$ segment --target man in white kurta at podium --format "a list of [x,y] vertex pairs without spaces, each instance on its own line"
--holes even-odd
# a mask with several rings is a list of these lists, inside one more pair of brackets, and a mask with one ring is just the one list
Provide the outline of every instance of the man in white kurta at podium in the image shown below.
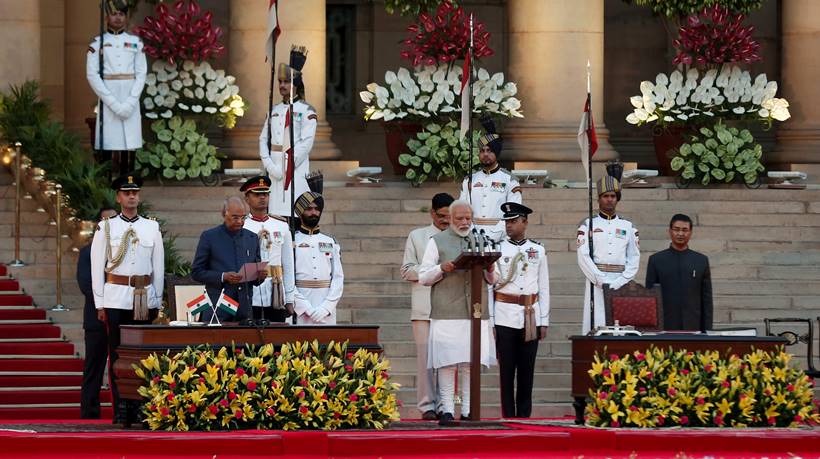
[[319,222],[324,205],[324,199],[321,194],[313,192],[305,192],[296,200],[294,212],[299,219],[299,228],[294,237],[295,255],[295,282],[296,288],[294,309],[297,316],[297,325],[335,325],[337,305],[342,296],[344,275],[342,267],[339,243],[331,236],[320,232]]
[[[309,190],[306,177],[310,170],[309,155],[313,145],[318,119],[315,109],[305,101],[305,90],[301,71],[306,59],[306,49],[295,46],[291,53],[291,65],[280,63],[277,74],[278,88],[283,101],[274,106],[270,115],[270,127],[267,118],[262,128],[259,143],[260,156],[264,167],[272,181],[269,203],[269,214],[291,218],[291,187],[295,188],[293,196],[294,200]],[[294,100],[293,107],[294,147],[290,149],[290,136],[289,103],[292,92]],[[289,179],[288,157],[292,152],[294,167],[292,184]],[[268,147],[268,139],[270,139],[270,154]]]
[[[436,234],[431,238],[425,251],[419,272],[419,282],[424,285],[431,286],[431,315],[428,366],[438,371],[438,400],[442,413],[439,421],[441,425],[447,425],[454,420],[454,401],[456,368],[458,370],[462,420],[470,417],[470,363],[472,302],[471,293],[471,274],[468,270],[456,271],[453,261],[465,250],[464,239],[470,232],[472,225],[472,211],[469,202],[458,200],[450,205],[450,225],[447,229]],[[482,296],[480,363],[487,367],[495,363],[495,343],[492,337],[487,305],[487,285],[483,285]],[[492,264],[484,274],[484,281],[491,286],[496,280]]]
[[[112,171],[116,175],[124,175],[132,172],[134,168],[134,151],[143,146],[140,106],[140,97],[145,83],[147,72],[147,64],[142,42],[139,37],[126,32],[129,9],[127,0],[106,0],[104,3],[107,29],[102,38],[103,50],[100,50],[100,36],[95,37],[88,47],[86,58],[86,75],[90,86],[102,103],[97,106],[98,113],[95,130],[95,150],[105,152],[97,161],[106,161],[111,159],[111,152],[116,152]],[[101,55],[103,60],[103,76],[100,75],[99,61]],[[103,132],[100,134],[100,105],[102,110]],[[104,144],[100,144],[101,138]]]
[[577,231],[577,258],[579,266],[585,277],[585,294],[583,308],[582,334],[586,334],[591,330],[590,323],[590,283],[594,284],[595,327],[605,326],[605,316],[603,286],[608,285],[610,289],[616,290],[633,280],[639,269],[640,256],[639,233],[632,223],[616,214],[616,207],[621,198],[621,186],[617,179],[608,175],[597,181],[599,214],[593,217],[592,224],[594,259],[589,256],[589,220],[584,218]]
[[505,225],[501,219],[502,215],[500,208],[503,203],[508,202],[522,203],[521,189],[519,183],[508,170],[501,167],[498,161],[503,148],[502,138],[495,132],[495,127],[491,120],[485,117],[481,119],[486,131],[479,139],[480,146],[479,155],[480,169],[472,174],[472,182],[465,178],[462,185],[460,200],[466,200],[471,203],[474,214],[473,222],[477,230],[482,230],[497,243],[505,238]]
[[294,290],[294,270],[292,237],[287,223],[276,217],[272,217],[267,213],[271,180],[265,176],[257,176],[247,180],[239,190],[244,193],[250,212],[242,227],[256,233],[259,239],[261,261],[267,263],[268,277],[258,286],[254,286],[252,296],[252,318],[263,319],[274,322],[283,322],[293,314]]

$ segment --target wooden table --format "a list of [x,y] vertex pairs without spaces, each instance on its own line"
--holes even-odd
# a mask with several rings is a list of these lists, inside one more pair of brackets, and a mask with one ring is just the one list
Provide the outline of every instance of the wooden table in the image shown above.
[[674,334],[666,334],[635,336],[571,336],[572,359],[571,363],[572,379],[571,395],[574,399],[573,405],[576,413],[576,424],[583,424],[583,415],[592,380],[588,374],[596,353],[622,355],[636,351],[645,352],[652,345],[665,349],[697,351],[718,351],[724,356],[732,353],[740,355],[748,353],[754,348],[766,351],[773,351],[786,343],[786,338],[767,336],[712,336],[697,334]]
[[173,327],[161,325],[125,325],[121,327],[121,343],[118,349],[119,357],[114,366],[121,399],[140,400],[138,389],[144,381],[136,375],[132,366],[152,353],[178,352],[189,346],[208,344],[215,348],[230,347],[233,342],[239,347],[246,344],[259,345],[271,343],[275,345],[297,341],[310,341],[317,340],[324,345],[331,341],[342,342],[349,340],[349,349],[353,351],[362,348],[381,353],[382,349],[378,339],[379,326],[373,325],[343,325],[321,326],[314,325],[296,326],[275,324],[262,328],[243,326],[199,327]]

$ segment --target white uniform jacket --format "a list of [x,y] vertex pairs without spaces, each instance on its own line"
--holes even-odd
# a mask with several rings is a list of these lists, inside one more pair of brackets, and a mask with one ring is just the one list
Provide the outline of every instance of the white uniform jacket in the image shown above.
[[[259,237],[261,261],[268,262],[268,266],[281,266],[283,273],[283,284],[285,296],[285,303],[293,303],[295,290],[294,279],[293,245],[290,230],[286,222],[267,216],[262,219],[257,219],[252,216],[247,217],[243,227],[255,233]],[[253,287],[252,306],[271,307],[272,281],[268,276],[260,285]]]
[[[88,47],[86,59],[86,76],[91,88],[103,104],[103,150],[135,150],[141,148],[143,144],[140,108],[140,96],[144,87],[147,71],[147,63],[140,38],[125,32],[115,34],[105,33],[103,41],[103,79],[99,76],[100,37],[96,37]],[[99,114],[96,123],[95,149],[100,149]]]
[[[319,233],[317,228],[310,234],[303,229],[296,232],[294,241],[295,249],[295,282],[296,286],[294,308],[298,316],[298,324],[317,324],[332,325],[336,324],[336,307],[342,296],[344,275],[340,255],[340,247],[333,237],[325,234]],[[309,313],[319,307],[325,314],[321,320],[315,321],[309,317]]]
[[[501,258],[496,261],[497,279],[494,289],[495,292],[511,295],[525,295],[538,294],[538,301],[532,305],[535,311],[535,326],[549,326],[550,303],[548,262],[545,247],[532,240],[514,241],[507,239],[500,243]],[[489,313],[492,324],[518,329],[524,329],[524,306],[517,304],[513,304],[495,300],[492,294],[489,300]],[[511,269],[515,269],[514,275],[510,275]],[[509,277],[509,282],[501,286]]]
[[411,320],[430,320],[430,287],[424,285],[419,282],[419,270],[427,245],[432,237],[441,231],[432,224],[425,227],[415,229],[409,234],[406,242],[403,263],[401,267],[401,277],[406,281],[412,282],[411,293]]
[[504,169],[497,165],[495,169],[488,172],[480,170],[472,174],[472,190],[468,190],[469,183],[467,178],[464,179],[459,199],[471,202],[473,213],[473,221],[477,230],[484,229],[487,234],[496,241],[504,239],[506,234],[504,222],[500,220],[503,215],[500,206],[506,202],[522,203],[522,197],[519,183],[508,170]]
[[594,261],[589,254],[589,237],[588,218],[582,221],[577,231],[577,257],[579,266],[586,279],[582,332],[585,334],[590,331],[590,294],[589,287],[590,282],[595,285],[595,327],[605,325],[605,312],[602,286],[607,283],[611,289],[617,289],[634,279],[639,269],[640,256],[639,233],[631,222],[618,216],[609,217],[603,214],[593,217],[593,239]]
[[[267,118],[263,125],[259,140],[259,152],[264,167],[272,182],[270,189],[269,214],[287,217],[291,216],[291,189],[284,190],[288,156],[286,152],[290,143],[289,125],[286,125],[289,105],[281,103],[273,107],[271,114],[271,153],[268,155],[268,123]],[[314,107],[298,99],[294,104],[294,171],[295,190],[294,199],[298,199],[301,194],[309,190],[305,176],[310,172],[309,161],[309,154],[312,149],[317,125],[317,117]]]
[[[132,227],[136,235],[131,237],[125,250],[122,263],[110,272],[121,276],[152,275],[152,283],[146,287],[149,309],[157,309],[161,307],[164,282],[164,246],[158,222],[138,216],[131,223],[121,215],[105,220],[99,224],[93,238],[91,249],[92,285],[96,309],[107,308],[129,310],[133,309],[133,299],[134,287],[107,283],[105,278],[109,264],[106,258],[106,245],[110,241],[112,258],[118,254],[125,234]],[[110,240],[106,240],[106,223],[108,224]]]

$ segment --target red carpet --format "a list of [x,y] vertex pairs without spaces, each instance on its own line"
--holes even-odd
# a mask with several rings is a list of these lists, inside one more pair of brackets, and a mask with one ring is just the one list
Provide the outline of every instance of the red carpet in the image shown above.
[[[75,348],[72,343],[62,340],[62,330],[49,322],[45,309],[33,307],[32,296],[17,293],[21,288],[17,279],[4,278],[0,280],[0,340],[0,395],[0,420],[35,419],[67,419],[78,420],[80,416],[80,388],[82,380],[83,360],[75,357]],[[101,396],[102,403],[110,403],[110,393],[104,390]],[[112,410],[104,405],[103,416],[110,419]],[[7,276],[6,266],[0,265],[0,276]]]
[[[0,431],[0,457],[33,458],[53,457],[58,450],[61,457],[130,459],[154,457],[216,458],[269,457],[308,458],[330,457],[339,458],[415,458],[420,457],[453,458],[604,458],[674,458],[683,453],[690,458],[713,457],[732,458],[771,457],[818,457],[820,453],[820,430],[764,429],[733,430],[727,429],[597,429],[555,425],[551,426],[537,425],[507,424],[511,429],[477,429],[419,430],[416,422],[385,431],[290,432],[274,431],[253,431],[176,433],[141,431],[106,431],[102,424],[87,424],[88,432],[60,432],[60,425],[36,426],[32,420],[31,428],[39,432],[20,432],[26,425],[14,425],[18,432]],[[82,430],[83,426],[75,422],[62,424],[74,430]]]

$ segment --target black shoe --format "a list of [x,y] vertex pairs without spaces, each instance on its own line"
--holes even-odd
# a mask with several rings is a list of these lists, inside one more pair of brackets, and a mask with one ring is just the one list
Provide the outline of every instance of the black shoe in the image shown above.
[[427,410],[429,411],[425,411],[422,415],[422,420],[430,421],[439,419],[439,415],[433,410]]
[[462,415],[460,416],[460,420],[464,421],[468,421],[471,420],[469,413],[468,415]]
[[439,426],[449,426],[454,419],[454,418],[453,414],[449,413],[443,413],[440,418],[439,421]]

